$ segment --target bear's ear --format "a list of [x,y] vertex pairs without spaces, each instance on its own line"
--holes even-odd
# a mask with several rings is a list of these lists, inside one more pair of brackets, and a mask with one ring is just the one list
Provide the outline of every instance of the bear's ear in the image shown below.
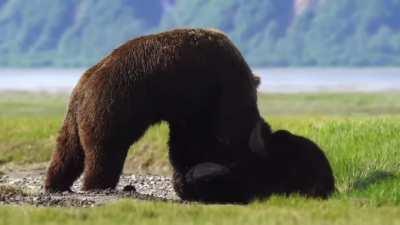
[[276,142],[281,143],[286,143],[292,140],[298,136],[293,135],[293,134],[286,130],[278,130],[274,132],[273,132],[271,136],[272,140],[276,143]]
[[256,90],[259,86],[261,82],[261,79],[259,75],[258,77],[258,75],[253,73],[253,83],[256,88]]
[[252,151],[258,155],[265,157],[267,156],[267,152],[265,148],[265,144],[262,130],[263,128],[263,121],[261,120],[259,120],[256,124],[252,131],[250,135],[249,142],[249,146],[251,150]]

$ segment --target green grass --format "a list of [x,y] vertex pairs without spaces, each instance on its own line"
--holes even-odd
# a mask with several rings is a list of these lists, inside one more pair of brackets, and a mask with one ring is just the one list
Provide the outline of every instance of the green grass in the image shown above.
[[[271,224],[400,224],[400,100],[400,93],[386,93],[360,94],[294,94],[284,95],[270,94],[260,96],[259,103],[262,114],[274,129],[288,129],[294,133],[306,136],[317,142],[325,151],[332,165],[336,179],[336,184],[339,192],[328,201],[309,200],[296,197],[283,198],[276,197],[254,203],[248,206],[200,205],[185,205],[156,202],[124,201],[92,209],[56,209],[8,206],[0,207],[0,224],[52,224],[59,223],[74,224],[78,222],[85,224]],[[31,94],[23,93],[0,93],[0,163],[7,167],[11,165],[25,166],[40,162],[47,162],[54,147],[57,131],[60,127],[68,97],[61,95]],[[133,146],[128,156],[125,171],[145,173],[170,174],[167,156],[168,125],[163,124],[151,128],[141,140]]]
[[159,225],[171,224],[178,225],[204,224],[229,225],[244,224],[248,225],[271,224],[282,224],[286,225],[305,224],[309,225],[316,224],[329,224],[346,225],[350,224],[359,225],[381,224],[388,225],[400,223],[400,208],[392,206],[373,207],[345,200],[334,200],[325,201],[307,200],[300,198],[279,198],[275,197],[266,202],[257,202],[247,206],[217,205],[202,205],[198,204],[182,205],[174,203],[146,202],[126,200],[96,208],[83,209],[69,208],[65,209],[55,208],[43,208],[8,206],[0,208],[0,225],[19,224],[94,224],[98,225],[107,224],[135,224],[146,225],[150,224]]
[[389,92],[385,93],[341,93],[305,94],[269,94],[259,96],[260,110],[263,115],[286,115],[290,116],[305,115],[313,116],[318,115],[341,116],[370,115],[395,114],[400,114],[400,100],[399,102],[400,93],[396,92]]

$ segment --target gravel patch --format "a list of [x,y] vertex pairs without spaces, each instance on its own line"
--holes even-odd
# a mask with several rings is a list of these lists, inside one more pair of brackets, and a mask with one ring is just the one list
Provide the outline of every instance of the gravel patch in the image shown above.
[[0,205],[9,204],[19,205],[28,204],[38,206],[82,207],[89,207],[96,206],[115,201],[124,198],[130,198],[144,200],[182,202],[175,193],[172,186],[171,178],[162,176],[144,175],[122,175],[116,190],[110,190],[91,192],[84,192],[79,190],[82,184],[82,178],[76,181],[72,188],[73,192],[55,193],[45,193],[43,189],[43,183],[45,176],[45,171],[30,171],[28,172],[16,172],[8,173],[4,175],[0,175],[0,187],[14,188],[16,191],[0,192]]

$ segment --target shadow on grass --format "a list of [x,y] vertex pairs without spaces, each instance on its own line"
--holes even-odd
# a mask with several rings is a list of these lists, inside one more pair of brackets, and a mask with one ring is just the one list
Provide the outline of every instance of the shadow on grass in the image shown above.
[[361,178],[355,181],[354,186],[354,190],[359,191],[365,190],[369,188],[370,186],[381,183],[387,181],[392,180],[396,178],[396,175],[393,173],[385,171],[378,171],[380,170],[369,173],[366,177],[362,178]]

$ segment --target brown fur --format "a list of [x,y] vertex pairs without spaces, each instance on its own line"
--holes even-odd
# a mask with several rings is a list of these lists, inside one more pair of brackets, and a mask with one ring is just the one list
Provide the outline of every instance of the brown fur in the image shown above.
[[[142,37],[129,41],[118,48],[86,72],[82,77],[72,93],[67,114],[57,141],[57,147],[46,177],[45,188],[49,191],[67,191],[79,175],[84,172],[83,190],[114,188],[118,181],[129,146],[140,138],[149,126],[163,120],[171,124],[171,139],[174,139],[175,129],[189,131],[200,123],[207,124],[206,145],[201,149],[193,144],[202,142],[203,134],[194,132],[198,137],[191,136],[195,142],[172,143],[181,146],[170,151],[171,163],[175,169],[185,171],[195,164],[213,158],[218,161],[239,158],[243,151],[248,151],[248,142],[251,131],[260,117],[257,109],[255,80],[247,64],[238,50],[223,33],[200,29],[181,29]],[[217,148],[219,153],[215,154]]]

